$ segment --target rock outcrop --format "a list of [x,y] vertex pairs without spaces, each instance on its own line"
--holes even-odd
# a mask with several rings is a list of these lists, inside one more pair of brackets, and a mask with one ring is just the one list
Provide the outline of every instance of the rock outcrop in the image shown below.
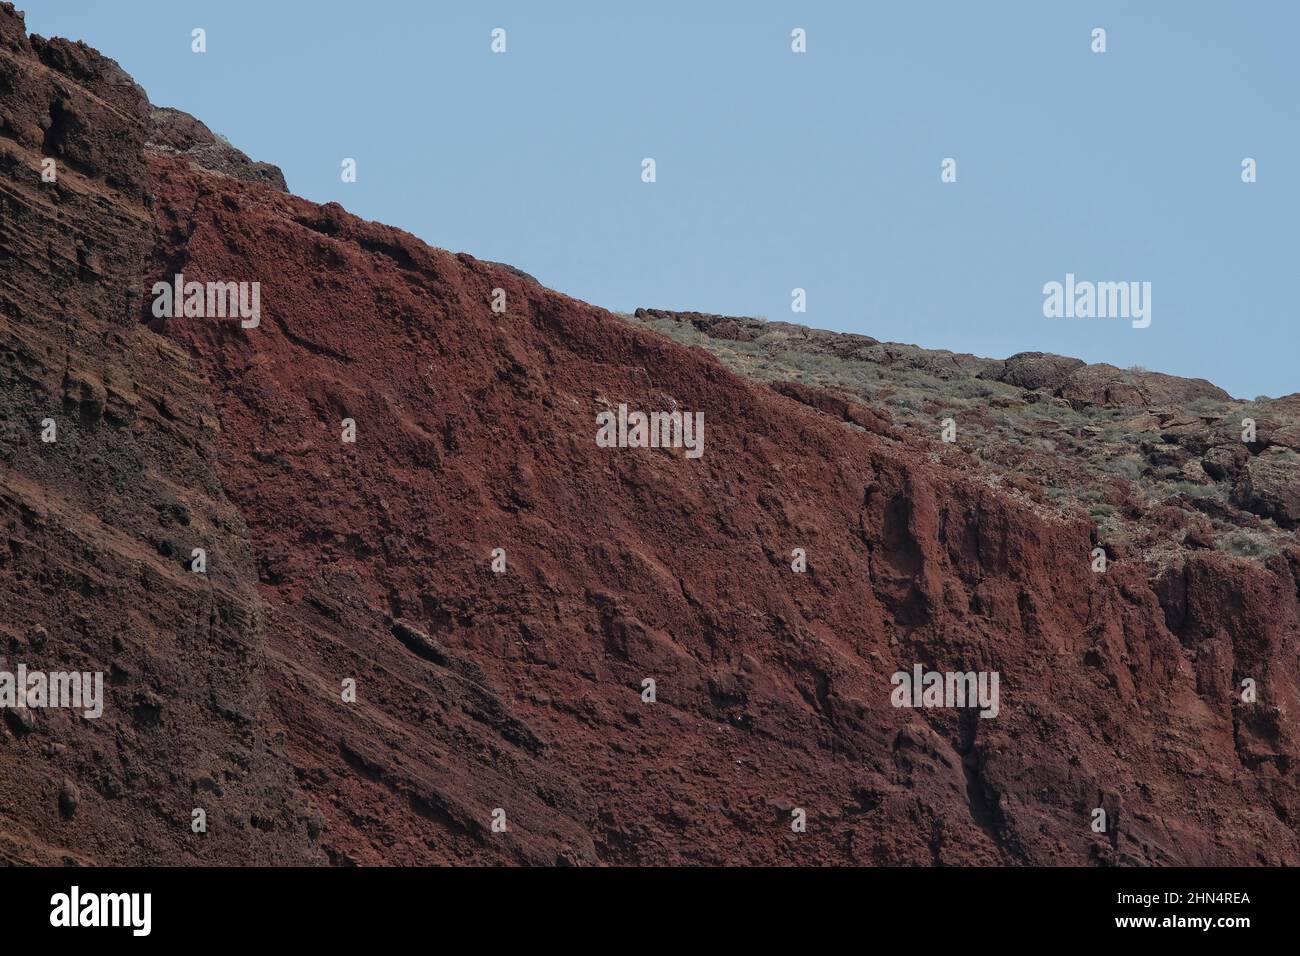
[[206,125],[189,114],[173,108],[150,107],[150,125],[145,148],[158,153],[180,156],[202,168],[246,181],[263,183],[283,192],[288,191],[282,171],[272,164],[254,161],[226,140],[211,131]]

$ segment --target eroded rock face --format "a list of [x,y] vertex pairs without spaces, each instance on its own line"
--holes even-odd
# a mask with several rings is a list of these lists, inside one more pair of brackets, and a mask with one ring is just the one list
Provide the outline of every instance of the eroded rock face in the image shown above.
[[180,156],[203,168],[246,181],[266,184],[282,192],[288,192],[282,171],[272,164],[253,161],[244,153],[211,131],[206,125],[189,114],[173,108],[150,107],[150,125],[146,147],[155,152]]
[[1234,501],[1247,510],[1273,519],[1282,527],[1290,529],[1300,526],[1300,456],[1288,448],[1279,446],[1268,448],[1248,461],[1239,476],[1234,491]]
[[[1220,573],[1186,578],[1179,628],[1138,554],[1117,548],[1105,575],[1088,569],[1095,531],[1088,522],[1049,517],[886,434],[853,428],[854,404],[810,387],[783,386],[781,396],[731,375],[710,359],[471,257],[430,249],[405,233],[154,158],[159,236],[188,238],[158,248],[156,270],[261,280],[267,315],[260,329],[176,319],[163,330],[194,353],[216,393],[223,480],[258,543],[281,683],[298,688],[281,713],[304,787],[326,812],[322,839],[335,859],[815,863],[1276,861],[1294,856],[1294,730],[1286,718],[1239,751],[1236,669],[1249,668],[1277,702],[1292,692],[1288,627],[1250,617],[1221,634],[1212,616],[1266,593],[1294,620],[1292,571],[1208,553]],[[916,664],[1000,672],[1005,695],[998,719],[891,707],[889,676]],[[667,451],[600,449],[594,441],[596,412],[622,404],[705,411],[708,450],[697,462]],[[316,693],[345,671],[357,677],[363,700],[339,709]],[[788,809],[812,804],[823,825],[792,844]],[[1087,826],[1094,805],[1120,813],[1120,831],[1099,837]],[[483,832],[496,806],[521,823],[511,837]],[[436,811],[412,824],[405,808],[415,797]],[[491,313],[491,289],[507,290],[508,313]],[[806,548],[808,572],[790,571],[792,548]],[[357,422],[357,444],[340,442],[342,419]],[[504,576],[489,570],[496,547],[509,556]],[[657,703],[641,703],[643,679],[656,680]],[[1203,602],[1207,582],[1237,590]]]
[[[1296,554],[1249,561],[1194,545],[1155,576],[1137,549],[1101,539],[1095,522],[1051,510],[1015,483],[1015,448],[1002,483],[888,424],[881,410],[812,384],[761,385],[726,370],[716,359],[545,288],[508,268],[428,247],[411,236],[145,146],[144,117],[115,177],[60,172],[58,203],[38,177],[40,147],[0,135],[3,334],[11,344],[0,382],[13,427],[0,476],[6,640],[25,654],[102,666],[115,675],[103,723],[13,711],[0,740],[0,845],[12,860],[406,863],[1163,864],[1299,862],[1296,721]],[[871,355],[958,384],[1004,363],[740,319],[722,327],[737,342],[754,326],[837,357]],[[201,318],[154,320],[143,290],[180,270],[192,281],[260,282],[261,325]],[[616,406],[705,413],[705,453],[597,446],[595,415]],[[915,667],[1000,674],[999,715],[892,706],[890,676]],[[38,56],[12,47],[16,17],[0,13],[0,62],[23,98],[0,97],[5,116],[48,102]],[[1168,524],[1204,546],[1209,522],[1166,507]],[[42,446],[34,427],[53,405],[65,439]],[[206,839],[189,834],[192,806],[210,807]],[[189,547],[208,549],[208,575],[188,571]],[[86,110],[67,75],[58,78],[73,111]],[[1241,701],[1241,678],[1257,681],[1259,703]],[[1096,806],[1113,820],[1105,835],[1090,829]],[[791,812],[807,810],[808,832],[791,834]],[[1099,543],[1110,559],[1105,574],[1090,569]],[[491,312],[495,288],[506,290],[507,312]],[[1184,466],[1193,452],[1161,438]]]
[[894,438],[899,437],[887,421],[869,408],[859,403],[846,399],[843,395],[791,381],[772,382],[772,388],[777,392],[829,415],[832,419],[851,423],[868,431]]
[[[182,349],[140,327],[141,282],[154,240],[144,143],[148,101],[117,65],[81,44],[26,38],[20,14],[0,3],[0,502],[0,670],[79,671],[103,674],[103,714],[95,720],[65,709],[7,709],[0,730],[0,861],[27,863],[301,863],[325,860],[306,834],[309,813],[267,725],[260,604],[253,559],[242,519],[223,493],[210,459],[218,420],[206,388]],[[208,574],[190,572],[192,548],[207,550]],[[194,834],[190,823],[196,807],[207,812],[208,834]],[[42,159],[56,161],[57,181],[42,181]]]
[[131,201],[141,201],[148,189],[140,150],[148,104],[143,92],[115,62],[81,43],[27,36],[22,18],[6,3],[0,17],[4,24],[0,47],[5,55],[0,61],[0,137],[14,146],[30,155],[56,158],[61,166],[96,178]]

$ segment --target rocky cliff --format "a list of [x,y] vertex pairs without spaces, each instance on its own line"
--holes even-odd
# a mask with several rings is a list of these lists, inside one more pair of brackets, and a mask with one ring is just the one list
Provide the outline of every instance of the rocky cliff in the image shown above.
[[[0,754],[0,859],[22,863],[305,862],[321,857],[307,836],[312,817],[267,716],[264,609],[257,590],[254,549],[243,520],[223,490],[214,459],[219,422],[208,386],[183,348],[139,324],[142,286],[154,244],[153,189],[144,150],[150,108],[143,92],[115,63],[83,45],[28,36],[11,6],[0,5],[0,508],[0,668],[104,674],[103,715],[95,720],[65,709],[5,707]],[[206,575],[189,570],[195,547],[214,556]],[[194,809],[205,811],[209,834],[193,832]]]
[[[171,115],[160,117],[114,63],[79,45],[28,37],[12,8],[0,4],[0,317],[3,324],[0,588],[6,660],[110,674],[104,717],[7,710],[0,743],[0,855],[21,862],[1008,864],[1297,863],[1297,548],[1279,532],[1259,557],[1179,543],[1159,566],[1114,522],[1053,502],[1037,481],[996,481],[973,451],[859,393],[773,371],[777,389],[699,349],[547,289],[512,268],[428,247],[412,236],[293,196]],[[893,706],[891,674],[915,668],[1000,674],[999,712]],[[620,409],[704,413],[704,449],[600,447],[596,416]],[[259,283],[259,320],[158,316],[150,290],[178,275],[197,283]],[[193,833],[192,809],[207,808],[207,833]],[[57,182],[42,181],[42,159],[56,160]],[[1045,383],[1043,405],[1071,396]],[[192,571],[193,548],[205,549],[206,572]],[[42,441],[43,420],[56,421],[58,441]]]

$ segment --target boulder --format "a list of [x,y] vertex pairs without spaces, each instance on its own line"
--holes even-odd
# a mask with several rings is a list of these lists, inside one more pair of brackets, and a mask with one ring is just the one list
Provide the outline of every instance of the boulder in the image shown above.
[[1055,392],[1065,383],[1071,373],[1085,365],[1081,359],[1040,352],[1021,352],[1007,358],[996,377],[1000,381],[1030,390],[1046,389]]
[[1300,526],[1300,454],[1279,446],[1273,446],[1248,461],[1234,488],[1233,501],[1241,507],[1258,515],[1272,518],[1281,526],[1288,529]]

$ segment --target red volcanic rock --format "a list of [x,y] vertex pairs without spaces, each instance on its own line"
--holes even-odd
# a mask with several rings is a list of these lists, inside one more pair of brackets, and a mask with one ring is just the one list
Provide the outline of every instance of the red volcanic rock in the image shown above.
[[1294,528],[1300,525],[1300,456],[1286,447],[1276,446],[1268,448],[1247,462],[1234,489],[1233,498],[1242,507],[1257,514],[1272,518],[1283,528]]
[[[96,719],[66,708],[4,709],[0,729],[0,862],[34,864],[312,863],[327,859],[310,837],[313,815],[267,720],[263,620],[251,543],[212,466],[218,420],[207,389],[182,349],[138,324],[143,277],[154,242],[144,145],[148,100],[115,63],[81,44],[26,37],[21,17],[0,3],[0,609],[0,670],[102,674],[102,714]],[[193,548],[208,552],[207,574],[190,571]],[[195,809],[206,814],[207,833],[193,831]],[[56,162],[56,181],[41,179],[46,158]],[[56,429],[53,443],[41,440],[48,420]]]
[[[1295,858],[1292,728],[1281,715],[1272,762],[1239,750],[1232,676],[1244,649],[1272,706],[1294,691],[1287,624],[1239,622],[1237,638],[1214,636],[1217,609],[1155,590],[1138,562],[1118,551],[1105,575],[1090,571],[1091,528],[1040,516],[1010,497],[838,421],[729,374],[713,360],[473,258],[428,248],[407,234],[297,199],[152,158],[159,237],[155,274],[261,281],[265,314],[258,330],[227,322],[169,320],[164,333],[190,349],[214,392],[223,485],[241,510],[258,554],[280,696],[273,701],[304,787],[324,813],[322,841],[334,859],[399,862],[471,860],[758,863],[1273,862]],[[890,706],[890,675],[922,663],[929,669],[999,671],[1004,695],[998,718]],[[696,461],[670,449],[602,449],[594,443],[596,413],[615,406],[705,412],[706,452]],[[1240,572],[1213,578],[1224,608],[1262,597],[1280,622],[1296,621],[1291,568],[1243,564]],[[1124,805],[1118,833],[1091,833],[1092,806]],[[814,825],[796,838],[773,804],[806,808]],[[359,703],[340,707],[334,689],[348,675],[358,680]],[[504,835],[486,829],[499,806],[512,823]],[[806,549],[808,573],[791,571],[792,549]],[[493,288],[506,290],[507,312],[490,311]],[[356,444],[340,441],[343,418],[356,421]],[[505,549],[507,573],[491,572],[493,549]],[[644,679],[656,681],[656,703],[641,702]],[[438,808],[412,820],[409,803]]]
[[[47,655],[114,669],[109,749],[96,724],[43,720],[0,737],[0,847],[9,859],[53,859],[112,827],[128,827],[136,842],[98,840],[78,855],[92,861],[393,863],[1170,864],[1299,862],[1296,717],[1297,555],[1257,563],[1195,550],[1152,579],[1137,555],[1115,546],[1104,574],[1092,571],[1097,530],[981,481],[961,459],[876,434],[877,419],[822,389],[772,389],[738,377],[710,357],[541,286],[515,270],[427,246],[411,235],[144,147],[144,115],[116,169],[98,171],[93,104],[72,96],[69,140],[88,165],[60,181],[96,266],[83,270],[35,175],[41,144],[3,137],[3,330],[16,345],[0,382],[27,438],[13,441],[0,480],[9,548],[0,564],[10,648],[35,647],[34,626],[48,628]],[[145,290],[180,273],[190,282],[259,282],[261,319],[154,318]],[[618,408],[704,413],[704,450],[598,447],[597,414]],[[999,712],[893,706],[891,675],[915,669],[999,674]],[[0,66],[21,95],[0,98],[24,130],[49,94],[8,13],[0,12]],[[51,452],[30,431],[53,401],[76,438]],[[196,539],[209,545],[214,571],[200,587],[178,559]],[[189,838],[188,813],[202,802],[221,808],[206,843]],[[981,370],[986,361],[954,355],[923,366]],[[86,59],[77,74],[112,85],[109,70]],[[1091,831],[1094,807],[1109,812],[1108,832]],[[1241,701],[1243,678],[1259,687],[1257,703]],[[807,811],[807,832],[791,831],[795,810]]]
[[868,431],[894,438],[900,437],[890,425],[888,421],[860,403],[823,389],[791,381],[772,382],[772,388],[779,393],[825,413],[838,420],[852,423]]
[[185,112],[171,108],[153,107],[150,112],[151,127],[146,145],[148,149],[170,155],[181,155],[200,167],[252,182],[261,182],[283,191],[288,191],[281,169],[271,164],[256,162],[223,138],[215,134],[202,122]]

